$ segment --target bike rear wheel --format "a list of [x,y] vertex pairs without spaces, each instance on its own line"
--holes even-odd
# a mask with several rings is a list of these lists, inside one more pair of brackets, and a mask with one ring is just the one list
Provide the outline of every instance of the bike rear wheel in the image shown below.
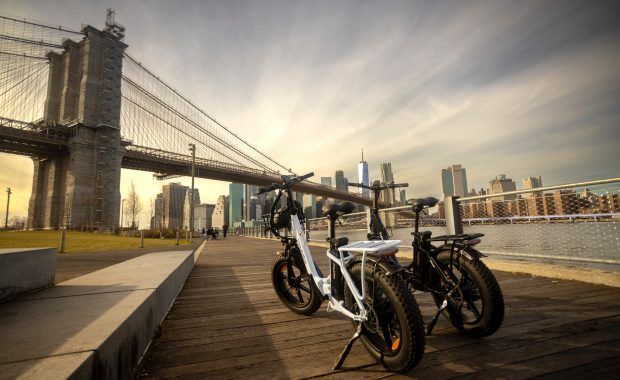
[[[425,344],[425,337],[423,321],[417,304],[414,297],[407,289],[399,275],[388,276],[379,269],[374,273],[374,266],[367,263],[363,269],[361,263],[356,263],[351,268],[351,274],[357,286],[360,285],[361,274],[364,269],[365,285],[365,297],[364,304],[368,313],[368,321],[364,322],[363,334],[360,338],[367,351],[387,369],[395,372],[404,373],[415,367],[423,356]],[[346,286],[345,293],[345,306],[356,314],[359,310],[350,289]],[[356,329],[359,322],[353,321],[353,325]]]
[[[437,260],[442,266],[443,271],[454,281],[459,283],[460,292],[450,299],[446,311],[452,324],[464,334],[473,337],[483,337],[488,336],[496,332],[502,324],[504,316],[504,301],[500,286],[492,273],[484,263],[479,260],[470,261],[461,256],[458,260],[454,260],[451,274],[449,269],[450,249],[438,253]],[[438,307],[443,301],[443,296],[432,294]]]
[[312,278],[307,272],[305,267],[299,265],[297,261],[292,257],[288,258],[278,255],[275,260],[272,267],[272,283],[276,293],[283,304],[296,313],[304,315],[311,315],[319,309],[322,303],[323,299]]

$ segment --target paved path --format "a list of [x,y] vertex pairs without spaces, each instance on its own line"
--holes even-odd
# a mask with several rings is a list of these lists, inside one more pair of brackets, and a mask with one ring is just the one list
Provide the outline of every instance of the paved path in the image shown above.
[[[204,239],[195,239],[191,245],[188,244],[175,246],[172,240],[169,247],[140,248],[120,250],[96,252],[83,252],[59,253],[57,257],[57,268],[56,272],[55,283],[60,283],[79,276],[140,256],[147,253],[180,250],[192,250],[198,247],[203,240]],[[145,245],[148,245],[148,240],[145,238]]]
[[[504,324],[494,336],[478,340],[462,336],[442,317],[432,336],[428,338],[425,355],[420,364],[406,376],[392,374],[375,364],[359,343],[355,345],[343,371],[333,373],[331,366],[353,332],[350,323],[339,314],[327,313],[324,307],[311,317],[300,316],[283,307],[271,287],[270,270],[275,250],[280,249],[278,242],[235,237],[208,243],[145,358],[138,373],[141,378],[290,378],[324,377],[333,378],[416,378],[443,379],[459,377],[487,378],[617,378],[620,368],[620,289],[577,282],[495,272],[503,290],[507,308]],[[435,308],[429,296],[415,293],[425,318],[429,320]],[[324,250],[313,248],[314,255],[325,268]]]

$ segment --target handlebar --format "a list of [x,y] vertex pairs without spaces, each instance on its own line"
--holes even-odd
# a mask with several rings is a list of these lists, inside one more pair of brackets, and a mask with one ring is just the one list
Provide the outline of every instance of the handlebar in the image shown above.
[[392,184],[394,183],[384,184],[374,185],[370,186],[358,183],[348,183],[348,186],[354,187],[363,188],[371,190],[379,191],[390,188],[408,187],[409,185],[408,183]]
[[347,183],[347,185],[351,187],[366,188],[370,189],[370,187],[362,184],[356,183]]
[[394,188],[403,187],[407,187],[410,185],[407,183],[402,183],[398,184],[393,184],[390,186]]
[[298,181],[302,181],[313,176],[314,176],[314,172],[309,172],[311,173],[308,173],[304,175],[296,177],[297,180],[298,178]]
[[260,187],[258,190],[258,194],[261,194],[273,191],[273,190],[277,189],[277,185],[275,184],[265,187]]
[[273,184],[269,186],[265,187],[260,187],[257,194],[261,194],[273,191],[274,190],[287,188],[296,183],[304,180],[313,176],[314,176],[314,172],[311,172],[304,175],[289,178],[288,176],[282,176],[283,184]]

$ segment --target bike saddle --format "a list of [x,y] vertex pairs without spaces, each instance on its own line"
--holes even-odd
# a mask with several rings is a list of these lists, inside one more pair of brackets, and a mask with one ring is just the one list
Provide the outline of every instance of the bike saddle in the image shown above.
[[428,197],[424,198],[411,199],[408,202],[412,207],[414,211],[418,211],[422,210],[422,209],[427,206],[429,207],[433,207],[440,201],[436,198],[432,197]]
[[349,214],[354,210],[356,206],[351,202],[345,201],[346,202],[328,204],[322,207],[324,217],[328,217],[334,220],[343,215]]

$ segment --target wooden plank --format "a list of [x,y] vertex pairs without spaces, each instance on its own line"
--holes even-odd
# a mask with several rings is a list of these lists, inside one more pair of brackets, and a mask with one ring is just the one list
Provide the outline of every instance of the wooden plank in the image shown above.
[[[138,376],[145,378],[298,378],[366,378],[401,377],[386,371],[367,354],[361,344],[356,344],[342,371],[334,372],[330,368],[353,332],[350,321],[339,314],[326,312],[324,307],[311,317],[301,316],[290,311],[281,304],[271,287],[270,272],[275,250],[282,250],[279,242],[233,237],[229,239],[209,242],[207,252],[201,256],[144,360]],[[594,369],[599,365],[611,371],[617,368],[615,346],[620,338],[620,290],[602,286],[501,272],[495,272],[503,291],[506,304],[506,318],[498,333],[484,339],[474,339],[463,336],[445,318],[441,318],[432,336],[428,337],[426,352],[422,362],[406,376],[442,379],[457,376],[488,377],[513,377],[520,368],[541,366],[545,369],[530,372],[531,377],[558,374],[585,376],[573,363]],[[429,320],[437,308],[429,294],[414,293],[425,319]],[[313,248],[315,259],[326,273],[327,262],[323,248]],[[604,379],[607,371],[598,371]],[[581,349],[584,355],[577,358]]]

